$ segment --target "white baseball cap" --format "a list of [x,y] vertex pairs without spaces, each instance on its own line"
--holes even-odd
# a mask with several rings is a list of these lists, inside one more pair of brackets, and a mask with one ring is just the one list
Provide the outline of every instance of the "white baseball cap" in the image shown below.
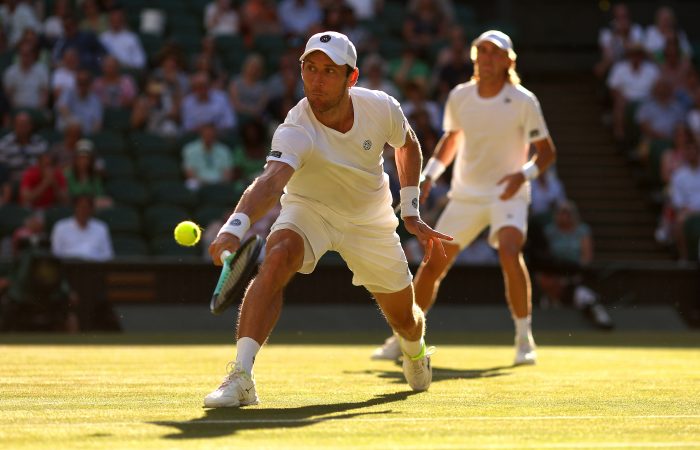
[[489,30],[484,32],[473,41],[471,47],[471,59],[476,60],[476,49],[479,44],[489,41],[501,49],[506,51],[511,60],[515,61],[517,56],[514,50],[511,38],[503,32],[496,30]]
[[338,65],[348,65],[354,69],[357,63],[357,53],[355,47],[346,35],[337,32],[329,31],[314,34],[307,42],[304,52],[298,60],[303,61],[306,56],[314,51],[321,51],[328,55],[333,62]]

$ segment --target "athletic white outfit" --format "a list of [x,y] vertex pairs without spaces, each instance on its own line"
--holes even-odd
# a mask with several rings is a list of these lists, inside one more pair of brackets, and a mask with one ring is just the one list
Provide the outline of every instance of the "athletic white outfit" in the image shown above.
[[513,226],[526,235],[527,227],[527,211],[530,198],[530,185],[527,181],[513,197],[505,201],[499,198],[506,186],[497,184],[504,176],[520,171],[529,158],[530,143],[546,138],[549,134],[538,101],[534,94],[521,86],[507,83],[496,96],[487,98],[479,96],[476,82],[471,81],[457,86],[449,93],[442,126],[446,132],[463,130],[463,140],[459,145],[454,163],[451,188],[448,194],[450,201],[437,222],[436,230],[454,237],[454,242],[462,248],[469,245],[484,228],[490,225],[489,243],[497,248],[497,231],[506,226]]
[[354,112],[353,127],[345,133],[326,127],[316,119],[306,98],[302,99],[288,114],[284,122],[275,132],[267,161],[280,161],[293,167],[295,171],[287,185],[281,200],[282,210],[271,230],[288,229],[294,230],[304,238],[305,252],[301,273],[311,273],[322,255],[329,250],[337,251],[343,258],[354,275],[352,284],[365,286],[370,292],[383,293],[397,292],[408,286],[412,279],[396,230],[398,222],[391,206],[392,199],[387,176],[384,172],[382,154],[385,142],[396,148],[404,145],[408,123],[397,101],[383,92],[354,87],[349,90]]

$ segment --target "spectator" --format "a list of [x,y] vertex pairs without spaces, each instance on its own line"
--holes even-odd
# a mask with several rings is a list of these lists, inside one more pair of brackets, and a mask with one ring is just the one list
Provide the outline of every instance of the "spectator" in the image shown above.
[[7,36],[10,47],[13,47],[20,41],[22,34],[26,28],[30,28],[39,31],[41,30],[41,24],[36,15],[34,10],[28,2],[21,0],[7,0],[0,7],[0,22]]
[[355,43],[358,53],[363,54],[369,50],[371,42],[371,34],[367,28],[359,24],[354,9],[346,4],[341,5],[341,33],[345,34],[351,41]]
[[442,11],[433,4],[433,0],[418,0],[413,2],[409,7],[409,12],[404,22],[403,31],[403,37],[406,44],[414,48],[424,52],[430,52],[435,44],[441,39],[445,37],[445,31],[450,29],[448,16],[443,15]]
[[72,165],[77,152],[77,143],[82,137],[82,126],[78,120],[68,122],[63,132],[63,139],[51,145],[50,152],[56,157],[56,161],[59,167],[64,170]]
[[184,62],[179,54],[175,51],[166,51],[160,58],[160,65],[152,72],[152,78],[161,84],[166,95],[170,96],[172,100],[176,103],[178,110],[184,98],[189,91],[190,85],[187,74],[184,69]]
[[421,146],[422,151],[424,152],[423,159],[426,160],[430,157],[429,151],[430,152],[435,148],[441,136],[438,130],[433,125],[431,121],[430,113],[425,109],[425,105],[419,105],[411,108],[411,113],[405,113],[412,127],[416,134]]
[[464,34],[464,30],[458,26],[454,26],[450,32],[449,39],[450,44],[439,53],[433,73],[434,84],[436,91],[436,100],[444,105],[450,90],[459,84],[466,82],[470,79],[473,71],[473,67],[469,53],[469,49],[466,44],[466,38]]
[[685,158],[686,164],[679,168],[672,176],[670,186],[670,194],[672,206],[674,210],[674,236],[677,247],[679,258],[683,261],[688,259],[686,240],[684,232],[684,225],[687,219],[692,215],[700,214],[700,147],[694,139],[691,144],[686,147]]
[[692,109],[688,113],[686,119],[688,125],[696,140],[696,141],[700,142],[700,89],[697,89],[694,94],[693,99],[694,101]]
[[146,56],[138,36],[134,33],[126,28],[126,23],[125,14],[122,9],[116,8],[109,12],[109,29],[100,34],[100,41],[110,54],[116,58],[121,65],[129,69],[143,69],[146,64]]
[[64,33],[63,24],[63,17],[71,13],[71,4],[70,0],[56,0],[54,3],[54,9],[53,14],[45,19],[43,25],[43,34],[51,43],[55,43],[58,39],[62,37]]
[[185,97],[182,106],[182,121],[184,130],[188,132],[196,130],[202,125],[206,123],[214,123],[218,132],[223,132],[235,128],[237,121],[235,114],[228,101],[227,97],[222,91],[211,89],[209,77],[206,73],[199,72],[192,76],[192,92]]
[[692,67],[689,59],[682,56],[680,52],[680,47],[677,38],[674,36],[666,40],[665,46],[663,50],[663,61],[660,65],[660,70],[661,78],[668,80],[671,84],[674,91],[683,88],[685,84]]
[[26,207],[34,209],[44,209],[67,202],[67,187],[65,178],[62,171],[56,163],[55,158],[50,152],[45,152],[37,157],[36,164],[27,168],[22,177],[20,188],[20,202]]
[[673,89],[669,81],[664,79],[659,79],[654,85],[651,97],[642,103],[637,112],[636,119],[640,127],[641,134],[640,151],[640,155],[644,160],[648,154],[649,146],[654,145],[655,141],[670,141],[677,125],[683,122],[685,118],[685,112],[682,106],[673,96]]
[[100,69],[100,61],[106,50],[93,32],[85,30],[79,30],[76,17],[72,15],[68,15],[63,18],[64,36],[57,41],[53,49],[53,60],[56,64],[61,60],[65,51],[69,48],[76,48],[80,57],[80,67],[86,68],[94,73],[98,73]]
[[213,36],[224,35],[237,35],[239,32],[239,18],[237,12],[232,6],[230,0],[214,0],[205,7],[204,16],[204,27],[208,34]]
[[264,60],[259,54],[251,54],[245,60],[240,75],[234,78],[230,84],[229,91],[231,102],[236,112],[238,117],[257,118],[261,118],[262,114],[266,108],[268,100],[267,87],[263,77],[264,71]]
[[430,120],[431,127],[435,130],[441,130],[442,120],[442,114],[439,105],[435,102],[427,98],[426,86],[416,82],[408,82],[404,89],[405,99],[402,104],[402,108],[406,116],[410,116],[414,110],[421,109],[428,113]]
[[689,147],[694,146],[696,140],[688,126],[684,123],[679,123],[676,127],[674,133],[673,143],[672,147],[663,152],[661,159],[661,171],[660,176],[664,184],[667,185],[670,183],[674,173],[682,166],[686,164],[686,156]]
[[373,20],[377,14],[378,10],[380,9],[383,4],[383,0],[345,0],[346,4],[353,9],[354,13],[359,20]]
[[380,90],[385,92],[395,98],[400,100],[402,97],[399,90],[393,82],[386,78],[387,69],[385,60],[377,53],[373,53],[364,58],[363,64],[363,73],[359,76],[361,77],[357,84],[358,86],[373,90]]
[[10,180],[13,185],[18,185],[25,170],[36,163],[37,157],[47,151],[48,145],[46,141],[38,135],[33,133],[33,125],[31,117],[27,112],[21,112],[15,115],[13,127],[13,131],[9,133],[0,139],[0,163],[4,164],[9,172],[9,176]]
[[166,89],[163,83],[154,79],[150,79],[146,86],[145,93],[136,100],[132,113],[131,120],[131,126],[135,129],[144,129],[151,133],[164,137],[172,137],[177,136],[180,132],[180,126],[178,122],[179,114],[179,106],[173,95]]
[[23,42],[19,48],[19,61],[8,68],[5,72],[3,78],[4,87],[11,105],[14,109],[27,108],[41,110],[45,110],[48,105],[49,75],[48,71],[45,66],[36,60],[36,53],[33,45],[28,42]]
[[103,113],[103,109],[99,99],[92,90],[92,77],[89,71],[84,69],[80,69],[76,78],[76,89],[63,92],[56,104],[57,115],[56,126],[57,130],[63,130],[68,122],[74,119],[80,122],[82,126],[82,132],[85,134],[92,134],[101,130],[102,126]]
[[632,43],[627,48],[626,59],[614,64],[607,79],[607,85],[611,89],[613,98],[613,135],[619,141],[623,141],[628,135],[631,130],[627,130],[625,117],[626,111],[635,109],[642,101],[648,97],[654,84],[660,75],[659,70],[655,64],[647,60],[646,52],[640,44]]
[[392,60],[389,63],[388,73],[393,82],[403,90],[410,81],[427,87],[430,75],[430,71],[422,56],[421,52],[417,49],[409,46],[405,46],[400,57]]
[[48,70],[50,70],[52,66],[51,55],[51,44],[41,35],[35,30],[30,28],[26,28],[23,33],[18,46],[24,43],[29,43],[35,54],[36,61],[44,66]]
[[127,74],[121,74],[119,64],[116,58],[112,56],[108,56],[103,59],[102,68],[102,75],[96,79],[92,89],[99,99],[105,108],[131,108],[136,97],[136,87],[132,77]]
[[233,164],[238,174],[246,183],[252,182],[263,170],[270,143],[264,124],[258,120],[251,120],[241,126],[240,132],[241,138],[241,143],[233,150]]
[[601,78],[605,78],[612,65],[624,59],[627,47],[633,44],[642,44],[644,39],[644,31],[640,25],[631,21],[629,10],[627,5],[623,3],[618,3],[612,7],[612,13],[613,17],[608,27],[602,28],[599,33],[598,39],[598,43],[601,54],[601,59],[594,67],[594,73]]
[[576,309],[581,310],[598,327],[604,329],[610,329],[614,326],[612,320],[604,307],[600,302],[597,294],[588,287],[583,284],[584,270],[593,261],[593,243],[590,227],[580,221],[577,209],[572,202],[565,201],[560,203],[557,207],[554,221],[545,228],[545,244],[548,250],[549,258],[547,262],[537,264],[536,274],[535,278],[544,294],[541,305],[546,306],[559,305],[564,302],[573,304]]
[[15,230],[12,235],[12,256],[16,258],[20,256],[22,251],[28,246],[35,247],[46,245],[48,242],[48,237],[45,230],[45,224],[44,211],[36,210],[26,217],[22,225]]
[[80,23],[79,27],[81,30],[88,31],[97,35],[98,35],[106,31],[109,27],[109,22],[105,13],[103,13],[97,0],[83,0],[81,7],[83,20]]
[[566,200],[564,188],[553,167],[550,169],[539,175],[536,179],[531,182],[531,200],[530,209],[531,213],[529,217],[531,225],[538,226],[543,226],[549,223],[557,205]]
[[282,0],[278,6],[278,16],[284,32],[289,35],[299,37],[305,37],[309,30],[315,27],[321,23],[323,18],[322,11],[316,0]]
[[200,127],[200,138],[186,145],[182,150],[183,168],[185,174],[187,187],[194,190],[198,189],[202,184],[217,184],[230,182],[233,178],[233,162],[231,150],[225,145],[216,140],[216,129],[214,123],[207,123]]
[[94,146],[91,140],[82,139],[77,143],[76,154],[72,165],[65,170],[65,177],[67,182],[68,194],[70,198],[75,198],[79,196],[89,196],[95,199],[95,207],[98,209],[107,208],[112,206],[112,199],[105,195],[94,153]]
[[94,199],[89,196],[79,196],[73,199],[74,216],[60,220],[54,225],[51,235],[52,253],[59,258],[75,258],[92,261],[105,261],[113,258],[114,254],[108,227],[104,222],[93,217],[94,207]]
[[80,57],[76,48],[68,48],[63,54],[60,65],[53,71],[51,78],[51,87],[54,101],[60,98],[62,92],[76,88],[76,78],[80,63]]
[[[209,74],[212,81],[212,85],[219,89],[224,89],[228,77],[222,60],[217,51],[216,40],[213,36],[204,36],[201,41],[201,51],[193,56],[190,62],[191,68],[196,72],[203,71]],[[187,87],[189,83],[185,74],[182,74],[184,78]]]
[[678,41],[682,55],[687,58],[692,57],[692,48],[684,31],[677,26],[674,10],[667,6],[662,6],[656,11],[654,24],[647,27],[645,35],[644,45],[647,51],[655,58],[660,61],[663,60],[663,51],[666,45],[666,41],[671,38],[676,37]]
[[294,51],[290,50],[280,56],[278,70],[267,79],[267,90],[269,98],[272,99],[282,96],[285,92],[289,91],[289,94],[297,99],[294,104],[304,96],[303,85],[300,74],[298,56]]
[[271,0],[245,0],[240,7],[242,31],[247,44],[251,45],[256,36],[266,34],[277,34],[281,33],[281,27],[277,15],[277,8],[275,2]]

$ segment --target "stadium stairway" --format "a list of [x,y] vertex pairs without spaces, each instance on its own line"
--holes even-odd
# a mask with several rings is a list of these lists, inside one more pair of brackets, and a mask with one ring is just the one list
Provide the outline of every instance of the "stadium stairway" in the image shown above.
[[654,232],[657,222],[657,213],[648,193],[639,183],[634,171],[624,156],[618,152],[610,134],[601,122],[601,110],[596,82],[592,76],[580,76],[573,78],[557,77],[553,79],[528,78],[523,83],[538,96],[550,131],[558,151],[556,167],[568,197],[578,204],[582,220],[591,226],[595,245],[595,259],[602,262],[625,261],[668,261],[672,259],[671,251],[655,243]]

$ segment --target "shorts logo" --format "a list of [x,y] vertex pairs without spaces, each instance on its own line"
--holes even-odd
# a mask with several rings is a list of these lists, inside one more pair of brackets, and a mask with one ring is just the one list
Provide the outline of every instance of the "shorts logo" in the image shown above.
[[320,37],[320,41],[324,43],[326,43],[330,41],[331,40],[331,36],[329,35],[324,35]]
[[372,145],[372,141],[368,139],[363,142],[363,149],[367,151],[371,149]]
[[413,198],[411,202],[412,207],[416,209],[418,208],[418,200],[417,198]]
[[511,103],[511,99],[507,97],[506,97],[504,101],[506,104]]
[[538,136],[539,136],[540,132],[538,129],[533,129],[535,130],[531,130],[529,133],[530,138],[534,138]]
[[271,151],[270,154],[271,157],[277,158],[281,158],[282,154],[282,152],[278,151]]
[[236,218],[237,219],[233,219],[230,223],[230,225],[235,226],[240,226],[241,224],[241,220]]

